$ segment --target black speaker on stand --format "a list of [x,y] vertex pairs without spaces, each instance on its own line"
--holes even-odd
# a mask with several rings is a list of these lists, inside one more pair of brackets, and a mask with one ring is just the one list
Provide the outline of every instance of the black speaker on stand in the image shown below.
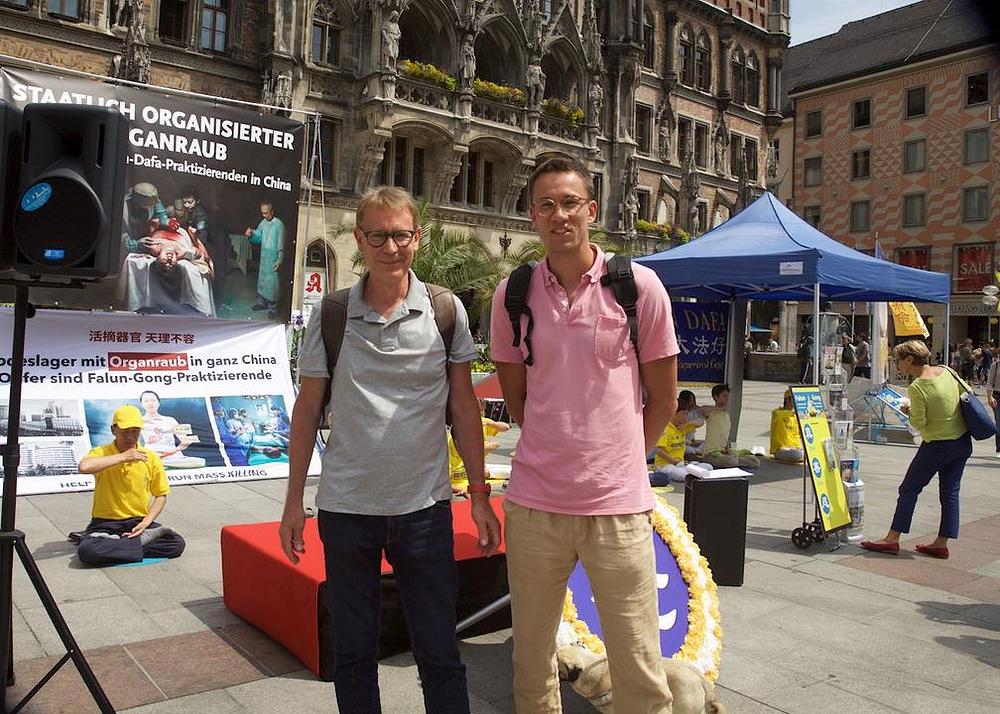
[[[26,545],[24,533],[16,529],[16,487],[20,462],[19,432],[26,322],[35,312],[28,300],[30,286],[76,287],[114,275],[119,270],[128,122],[116,109],[65,105],[30,105],[19,118],[17,110],[0,105],[0,186],[4,187],[0,207],[0,283],[15,286],[15,300],[7,443],[1,447],[4,473],[0,527],[0,674],[0,713],[17,712],[71,659],[101,712],[115,712],[70,630]],[[7,688],[14,684],[12,616],[12,571],[16,552],[67,652],[65,656],[13,707],[7,707]]]

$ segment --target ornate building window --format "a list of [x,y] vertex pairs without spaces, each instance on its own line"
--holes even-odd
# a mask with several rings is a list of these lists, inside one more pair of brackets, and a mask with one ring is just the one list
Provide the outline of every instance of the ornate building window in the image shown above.
[[681,28],[679,36],[679,59],[680,81],[684,84],[694,86],[694,46],[692,33],[689,27],[686,25]]
[[699,122],[695,123],[694,136],[694,141],[695,163],[698,168],[706,169],[708,165],[709,146],[709,129],[708,125]]
[[746,85],[745,100],[747,105],[754,107],[759,107],[760,103],[760,82],[759,63],[756,54],[752,52],[747,57],[745,75]]
[[497,204],[495,192],[495,163],[478,151],[470,151],[462,160],[462,166],[452,187],[451,196],[452,203],[495,208]]
[[48,14],[63,17],[75,19],[80,19],[80,4],[78,0],[48,0],[47,7]]
[[730,134],[730,141],[729,155],[730,167],[730,174],[733,176],[739,176],[740,170],[740,159],[743,148],[743,140],[741,136],[736,134]]
[[694,51],[695,81],[697,87],[705,91],[711,91],[711,46],[709,38],[705,32],[701,32],[698,36],[696,46]]
[[686,159],[689,149],[695,151],[692,120],[685,118],[679,118],[677,122],[677,155],[682,164]]
[[229,0],[203,0],[203,4],[201,20],[201,49],[224,54],[227,49],[228,21],[229,17]]
[[634,122],[634,137],[637,144],[637,149],[640,154],[647,155],[651,154],[651,146],[652,122],[653,112],[652,107],[636,103],[635,107]]
[[341,30],[341,26],[335,10],[330,3],[325,0],[321,0],[317,2],[313,17],[313,22],[311,42],[311,59],[315,64],[335,66],[339,64]]
[[741,104],[745,103],[746,60],[743,52],[741,48],[737,47],[733,50],[731,57],[731,76],[732,98],[734,102]]
[[750,181],[756,181],[758,178],[758,142],[754,139],[747,137],[744,141],[744,151],[747,168],[747,176]]
[[652,17],[646,12],[643,28],[643,67],[655,71],[655,30]]
[[[318,183],[336,184],[336,171],[335,159],[337,147],[338,126],[334,122],[324,118],[320,120],[319,129],[319,141],[317,146],[315,134],[315,122],[311,121],[307,124],[308,130],[308,136],[306,146],[306,177],[312,176],[312,180]],[[314,149],[316,153],[316,163],[312,163]]]
[[161,0],[159,12],[159,19],[158,26],[160,39],[166,43],[186,45],[187,41],[187,20],[189,4],[187,0]]
[[406,188],[414,197],[420,197],[424,195],[425,160],[425,147],[414,144],[413,140],[404,136],[394,136],[391,140],[387,141],[382,163],[381,184]]

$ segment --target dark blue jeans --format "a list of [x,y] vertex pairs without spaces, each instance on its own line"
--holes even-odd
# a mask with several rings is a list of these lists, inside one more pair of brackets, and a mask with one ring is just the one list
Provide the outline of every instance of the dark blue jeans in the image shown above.
[[891,529],[901,533],[908,533],[918,496],[936,473],[939,477],[939,494],[941,509],[939,536],[945,538],[957,538],[959,527],[959,488],[965,464],[972,452],[971,436],[967,433],[957,439],[923,442],[911,462],[901,485]]
[[456,634],[457,567],[453,556],[454,541],[450,501],[444,501],[413,513],[397,516],[369,516],[319,511],[318,524],[324,546],[329,602],[335,634],[334,682],[339,710],[345,714],[374,714],[381,711],[377,669],[380,597],[380,566],[383,549],[395,573],[413,652],[422,685],[425,710],[437,714],[468,714],[469,706],[465,668],[460,659]]

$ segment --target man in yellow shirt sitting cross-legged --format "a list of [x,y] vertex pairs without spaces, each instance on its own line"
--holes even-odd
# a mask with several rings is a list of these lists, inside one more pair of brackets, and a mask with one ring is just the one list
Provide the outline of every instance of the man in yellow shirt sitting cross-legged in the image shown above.
[[142,414],[135,406],[125,405],[114,411],[111,429],[115,437],[112,443],[93,448],[79,463],[79,472],[95,475],[95,483],[91,523],[81,535],[77,552],[79,561],[95,566],[139,562],[148,557],[172,558],[180,556],[185,546],[185,540],[173,530],[156,522],[165,505],[169,488],[164,468],[156,453],[138,444],[143,424]]

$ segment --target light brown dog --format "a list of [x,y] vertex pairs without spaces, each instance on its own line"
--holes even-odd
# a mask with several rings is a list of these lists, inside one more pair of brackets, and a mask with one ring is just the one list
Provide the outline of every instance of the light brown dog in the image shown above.
[[[589,701],[602,714],[614,714],[610,673],[606,656],[595,654],[577,644],[558,648],[556,654],[560,678],[569,682],[574,690]],[[685,662],[664,657],[663,666],[673,698],[673,714],[725,714],[725,707],[715,699],[714,685],[692,666]]]

